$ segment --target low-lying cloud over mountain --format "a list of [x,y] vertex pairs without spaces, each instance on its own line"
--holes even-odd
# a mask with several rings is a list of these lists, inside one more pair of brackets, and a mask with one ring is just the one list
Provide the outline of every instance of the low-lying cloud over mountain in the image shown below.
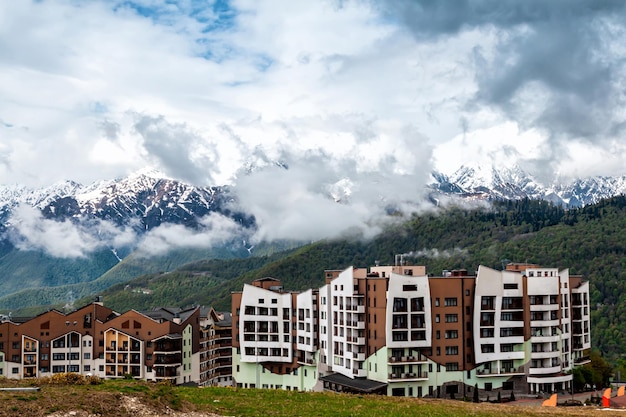
[[[279,240],[309,241],[344,236],[369,238],[381,231],[387,224],[407,218],[398,215],[430,210],[443,203],[485,202],[495,199],[543,199],[568,207],[576,207],[626,192],[626,177],[593,177],[566,183],[543,184],[519,167],[463,166],[450,176],[434,172],[429,182],[417,182],[414,175],[386,172],[383,166],[375,173],[337,180],[337,172],[317,172],[324,167],[323,155],[312,154],[306,159],[297,161],[294,167],[285,163],[259,163],[247,166],[234,187],[197,187],[167,178],[155,170],[144,170],[123,179],[104,181],[85,186],[70,181],[38,190],[24,187],[0,187],[0,223],[4,239],[20,250],[38,250],[59,258],[85,257],[97,250],[110,249],[116,254],[135,250],[138,256],[162,255],[172,250],[223,247],[236,243],[248,248],[261,241],[269,242]],[[446,253],[425,253],[419,256],[451,256]],[[356,171],[354,166],[341,172]]]

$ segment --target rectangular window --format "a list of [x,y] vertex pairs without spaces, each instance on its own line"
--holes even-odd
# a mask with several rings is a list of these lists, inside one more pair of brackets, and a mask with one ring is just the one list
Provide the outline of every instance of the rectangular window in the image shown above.
[[407,284],[403,285],[403,291],[417,291],[417,285],[414,285]]
[[445,322],[449,323],[454,322],[458,322],[458,315],[456,314],[446,314],[445,317]]
[[457,306],[457,298],[455,297],[450,297],[449,299],[447,296],[444,300],[444,306]]
[[393,312],[407,312],[408,308],[407,303],[407,299],[405,298],[399,298],[395,297],[393,303]]
[[500,347],[501,352],[513,352],[514,350],[514,344],[502,344]]
[[504,289],[507,290],[514,290],[518,289],[518,284],[516,283],[505,283],[504,285]]
[[[449,362],[451,363],[446,363],[446,371],[458,371],[459,369],[458,362]],[[459,388],[455,385],[448,385],[447,388],[449,391],[452,387],[454,391]]]
[[482,343],[481,348],[482,353],[492,353],[495,351],[494,346],[494,344],[483,344]]
[[458,331],[456,330],[446,330],[445,333],[445,338],[448,339],[457,339],[458,337]]
[[445,349],[446,355],[458,355],[458,347],[456,346],[447,346]]

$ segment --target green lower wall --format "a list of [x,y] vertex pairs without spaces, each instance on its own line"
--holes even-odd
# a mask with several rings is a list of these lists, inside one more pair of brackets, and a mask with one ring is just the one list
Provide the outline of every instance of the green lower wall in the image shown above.
[[241,362],[241,355],[237,354],[236,347],[232,351],[233,362],[232,369],[234,382],[239,386],[248,388],[257,387],[271,389],[296,390],[299,391],[310,391],[317,390],[320,385],[318,381],[319,374],[316,366],[300,366],[289,373],[283,375],[271,373],[260,364],[253,363]]

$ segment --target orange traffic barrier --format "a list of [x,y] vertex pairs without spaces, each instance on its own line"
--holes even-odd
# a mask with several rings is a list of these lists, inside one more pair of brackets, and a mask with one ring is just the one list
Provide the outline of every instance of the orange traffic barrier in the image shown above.
[[557,405],[557,394],[555,393],[556,394],[552,394],[550,398],[542,402],[542,407],[556,407]]
[[610,407],[611,389],[612,388],[607,388],[604,392],[602,398],[602,406],[605,407]]

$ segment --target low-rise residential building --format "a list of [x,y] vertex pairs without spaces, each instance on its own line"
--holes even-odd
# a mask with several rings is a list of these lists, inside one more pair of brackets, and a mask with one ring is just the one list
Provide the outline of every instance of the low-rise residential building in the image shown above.
[[474,275],[464,270],[445,271],[438,277],[428,276],[424,266],[399,265],[326,271],[326,284],[320,288],[301,292],[286,292],[275,278],[264,278],[244,287],[242,292],[233,293],[233,379],[236,386],[306,390],[327,390],[421,397],[427,396],[448,397],[470,396],[477,387],[483,397],[502,391],[522,393],[554,392],[571,389],[572,367],[586,363],[590,347],[589,286],[580,276],[570,276],[568,271],[528,264],[510,264],[502,271],[480,266]]
[[[0,375],[12,378],[42,377],[64,372],[72,372],[109,378],[133,378],[152,381],[170,381],[176,384],[213,382],[214,368],[230,364],[230,327],[225,320],[214,321],[218,314],[214,312],[212,317],[202,317],[200,307],[187,309],[165,308],[142,312],[132,310],[120,314],[104,306],[100,300],[68,313],[52,310],[31,318],[23,319],[5,318],[0,324]],[[218,382],[230,383],[230,369],[220,369]],[[213,345],[222,343],[222,350],[209,350],[209,354],[202,355],[201,346]],[[216,360],[210,355],[222,355],[222,359]],[[218,340],[214,333],[219,334],[224,340]]]

